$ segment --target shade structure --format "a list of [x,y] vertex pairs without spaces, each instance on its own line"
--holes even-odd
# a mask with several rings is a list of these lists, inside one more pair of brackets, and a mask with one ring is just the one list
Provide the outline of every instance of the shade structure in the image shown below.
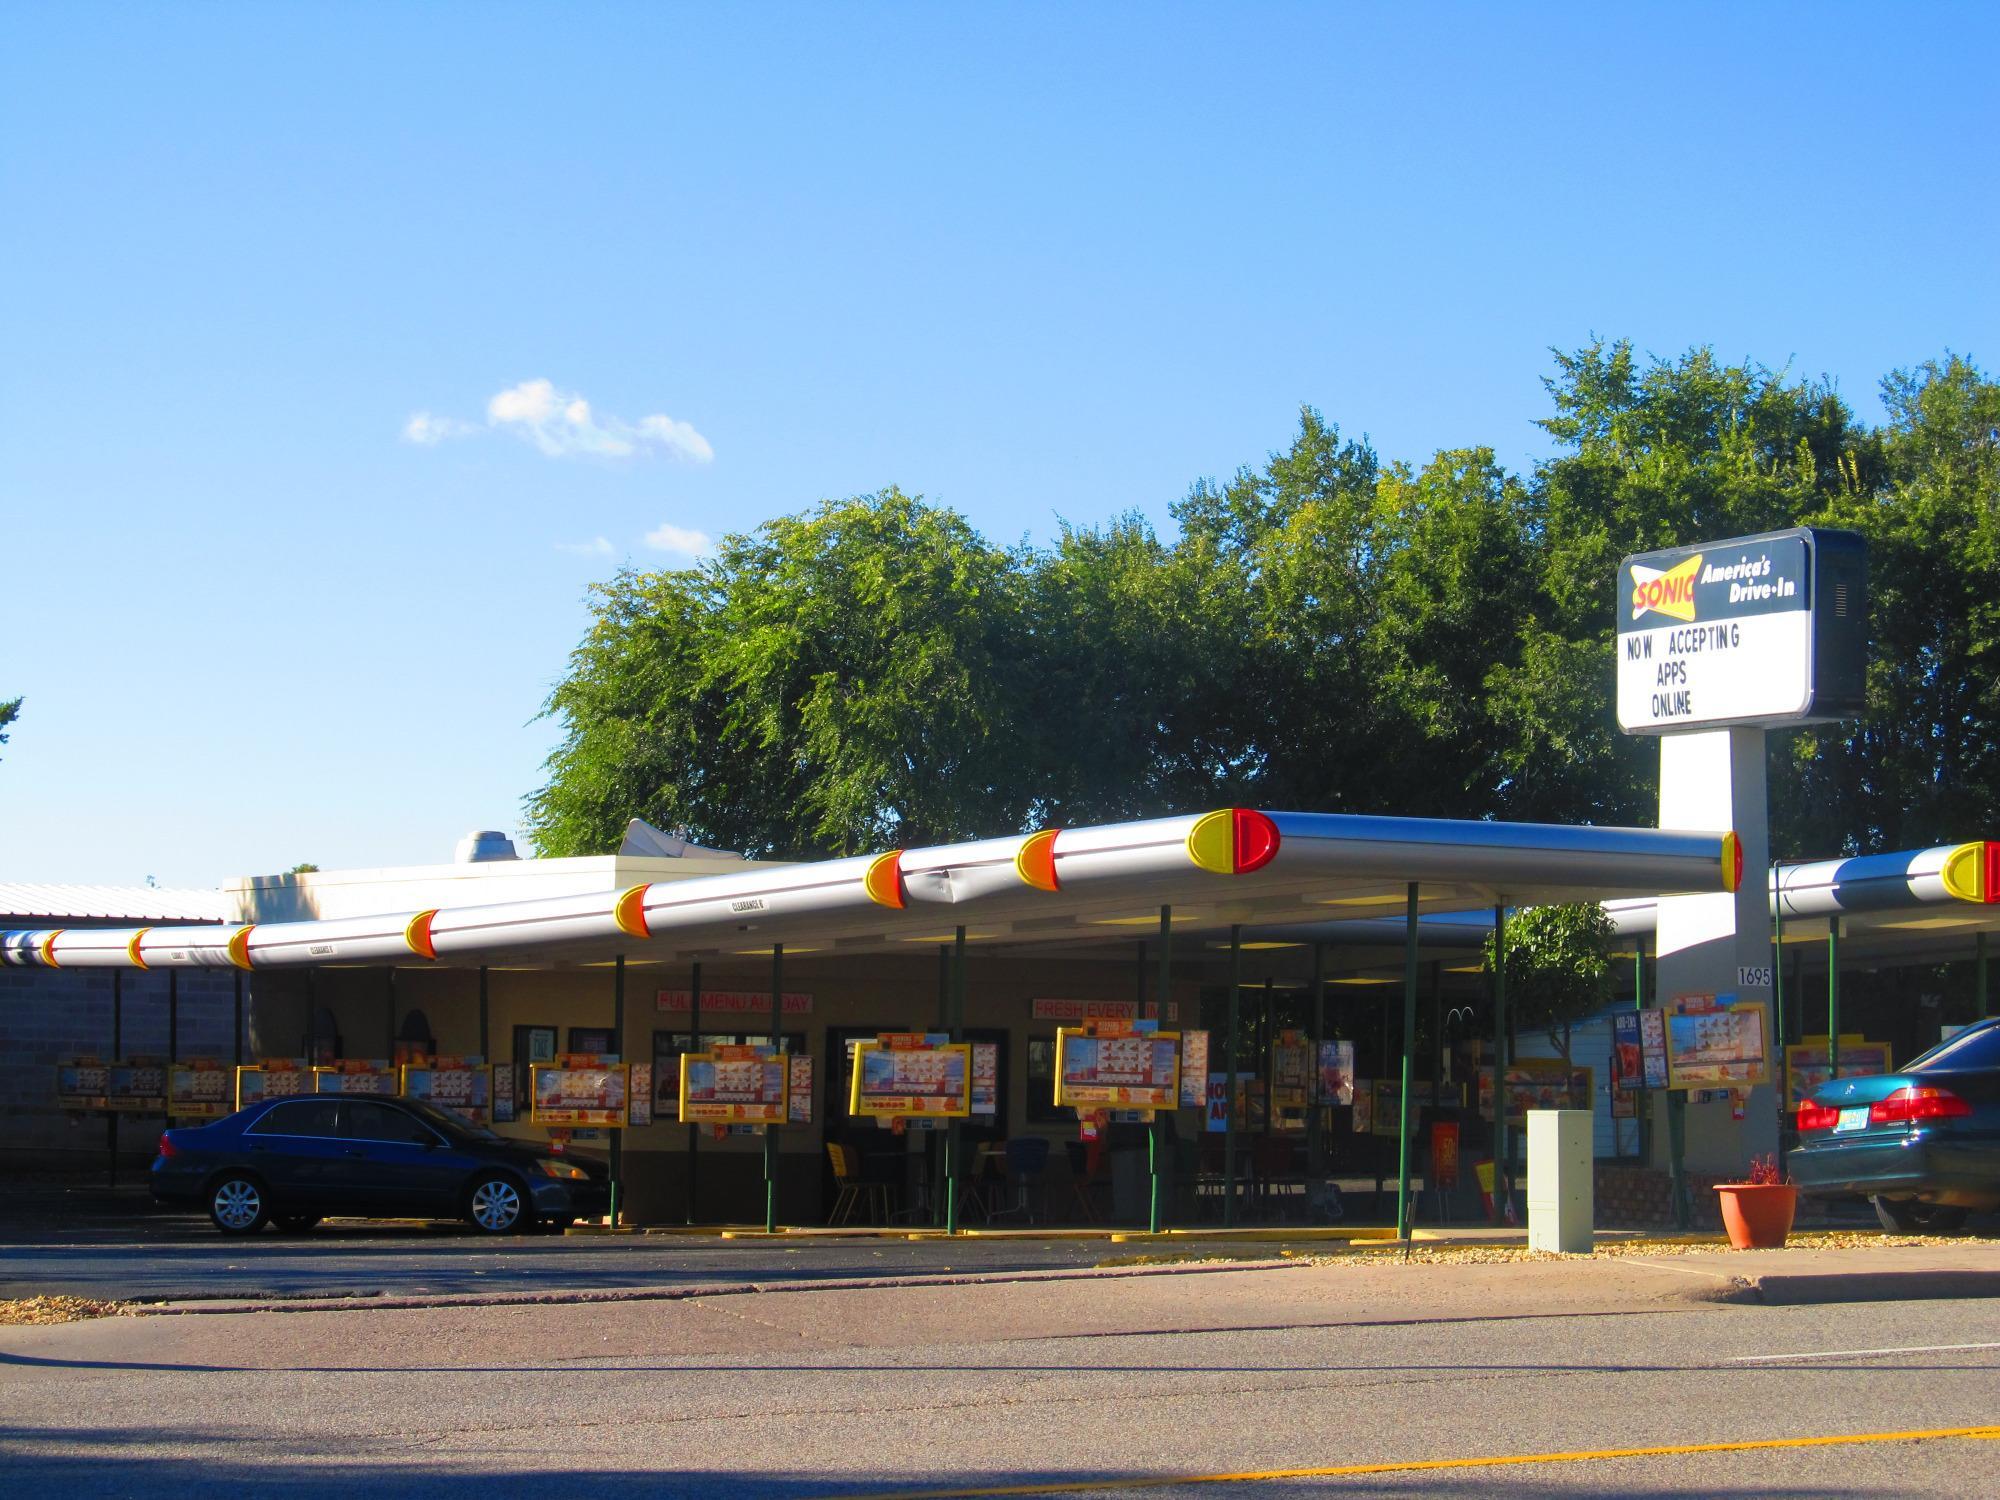
[[1196,920],[1245,925],[1378,918],[1416,883],[1424,911],[1734,889],[1742,874],[1735,834],[1281,812],[1227,807],[1210,813],[1036,833],[721,874],[543,899],[451,906],[335,919],[184,927],[16,930],[0,933],[0,962],[58,967],[275,969],[331,965],[609,962],[622,953],[681,959],[758,950],[898,951],[899,944],[939,942],[940,930],[968,926],[974,938],[1024,942],[1061,941],[1151,920],[1163,904]]

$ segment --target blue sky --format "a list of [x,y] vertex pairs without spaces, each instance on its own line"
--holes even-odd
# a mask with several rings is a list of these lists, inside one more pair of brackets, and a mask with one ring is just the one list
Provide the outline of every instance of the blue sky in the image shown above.
[[8,552],[0,610],[0,694],[29,700],[0,759],[0,878],[204,883],[310,860],[329,866],[444,859],[467,828],[512,827],[553,735],[534,715],[585,625],[584,588],[622,562],[672,566],[706,537],[890,482],[952,504],[1005,540],[1138,508],[1158,518],[1191,481],[1261,459],[1308,402],[1394,459],[1483,442],[1524,467],[1537,457],[1548,349],[1606,334],[1667,354],[1697,344],[1834,379],[1868,418],[1881,374],[1951,349],[1996,360],[1995,14],[1989,6],[1204,6],[4,5],[0,54],[0,501]]

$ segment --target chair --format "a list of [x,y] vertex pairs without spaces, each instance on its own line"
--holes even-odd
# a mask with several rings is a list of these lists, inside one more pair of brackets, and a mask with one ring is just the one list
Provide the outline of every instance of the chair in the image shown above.
[[1050,1155],[1050,1142],[1044,1137],[1024,1136],[1011,1138],[1005,1144],[1005,1157],[1008,1180],[1015,1193],[1015,1203],[1008,1208],[995,1210],[988,1218],[997,1219],[1018,1214],[1028,1223],[1035,1222],[1032,1194],[1039,1189]]
[[1094,1225],[1100,1221],[1092,1191],[1102,1183],[1101,1171],[1103,1160],[1102,1142],[1079,1141],[1064,1142],[1069,1165],[1072,1190],[1085,1223]]
[[887,1184],[866,1179],[862,1174],[859,1154],[855,1149],[838,1143],[828,1142],[826,1147],[838,1190],[827,1220],[828,1226],[850,1224],[857,1208],[862,1209],[868,1223],[887,1223],[890,1217],[889,1188]]

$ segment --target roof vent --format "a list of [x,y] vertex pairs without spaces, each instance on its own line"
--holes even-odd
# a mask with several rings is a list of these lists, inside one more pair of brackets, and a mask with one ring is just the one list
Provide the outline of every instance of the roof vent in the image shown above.
[[471,831],[457,843],[453,862],[461,864],[518,860],[519,856],[511,839],[503,832],[491,830]]

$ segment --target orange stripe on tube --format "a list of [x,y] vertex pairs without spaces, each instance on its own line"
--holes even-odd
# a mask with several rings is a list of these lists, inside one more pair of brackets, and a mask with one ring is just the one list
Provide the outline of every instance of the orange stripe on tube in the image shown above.
[[904,909],[906,902],[900,869],[901,850],[894,850],[879,856],[870,864],[864,875],[864,888],[869,897],[879,905],[896,909]]
[[1033,888],[1051,892],[1059,891],[1060,885],[1055,866],[1055,843],[1060,830],[1048,829],[1033,834],[1023,841],[1015,856],[1015,867],[1021,879]]
[[645,897],[650,888],[649,884],[640,884],[628,889],[619,896],[614,906],[614,919],[620,930],[634,937],[645,939],[651,936],[644,908]]
[[435,960],[436,954],[431,934],[432,923],[438,913],[436,908],[417,913],[406,925],[404,937],[412,952],[428,960]]
[[128,958],[133,965],[142,970],[150,968],[143,956],[142,941],[151,928],[140,928],[128,942],[127,948]]
[[52,931],[45,937],[40,946],[40,956],[43,963],[47,966],[53,968],[59,967],[53,951],[54,941],[63,933],[63,928]]
[[241,969],[248,970],[253,967],[249,953],[249,940],[254,926],[242,926],[230,938],[226,946],[227,955],[231,963]]

